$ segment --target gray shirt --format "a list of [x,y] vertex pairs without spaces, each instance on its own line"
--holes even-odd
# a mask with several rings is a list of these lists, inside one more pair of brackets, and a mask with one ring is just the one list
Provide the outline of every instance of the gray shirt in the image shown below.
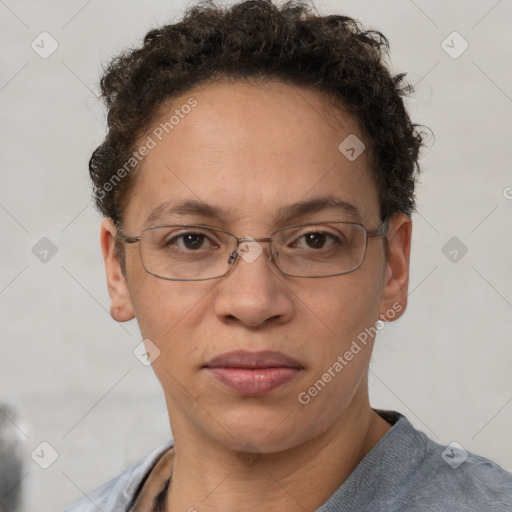
[[[403,415],[389,411],[376,411],[394,425],[363,459],[351,474],[316,512],[512,512],[512,475],[496,464],[480,456],[467,452],[459,445],[443,446],[431,440],[423,433],[415,429]],[[145,480],[160,457],[174,444],[170,441],[111,481],[105,484],[64,511],[70,512],[129,512]]]

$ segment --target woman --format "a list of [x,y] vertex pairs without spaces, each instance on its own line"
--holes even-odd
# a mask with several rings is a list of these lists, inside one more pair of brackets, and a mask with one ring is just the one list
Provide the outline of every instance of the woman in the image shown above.
[[399,318],[406,309],[414,190],[421,134],[404,109],[403,98],[409,89],[402,75],[392,76],[383,62],[388,43],[381,33],[365,31],[353,20],[343,16],[320,16],[298,1],[278,7],[266,0],[252,0],[224,8],[208,2],[188,9],[181,21],[147,33],[143,46],[114,59],[102,79],[102,92],[108,108],[108,135],[92,155],[90,166],[97,206],[104,216],[100,235],[114,320],[137,319],[145,343],[146,353],[164,390],[174,440],[67,510],[72,511],[251,511],[504,510],[512,506],[512,475],[484,458],[466,452],[461,446],[440,446],[415,429],[400,413],[373,409],[369,404],[367,378],[373,341],[384,323]]

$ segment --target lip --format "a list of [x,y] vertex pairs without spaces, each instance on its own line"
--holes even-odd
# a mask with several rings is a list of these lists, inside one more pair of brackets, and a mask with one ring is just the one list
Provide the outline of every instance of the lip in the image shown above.
[[211,360],[204,366],[210,368],[224,367],[225,368],[244,368],[248,369],[281,367],[298,368],[304,368],[296,360],[279,352],[273,351],[265,351],[253,352],[242,350],[234,351],[219,355]]
[[203,367],[211,376],[239,394],[256,396],[264,394],[290,381],[302,371],[304,367],[294,359],[279,352],[269,351],[252,352],[244,351],[235,351],[219,355],[210,361]]

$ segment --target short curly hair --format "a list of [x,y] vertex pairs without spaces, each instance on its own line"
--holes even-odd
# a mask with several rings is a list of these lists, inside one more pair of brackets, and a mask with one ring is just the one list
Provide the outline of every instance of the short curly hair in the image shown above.
[[302,0],[289,1],[279,6],[268,0],[246,0],[230,6],[222,6],[210,0],[203,0],[185,11],[180,21],[147,32],[141,47],[123,53],[108,63],[101,80],[102,96],[108,109],[106,138],[92,153],[89,164],[95,203],[99,211],[118,225],[122,224],[122,214],[133,186],[135,173],[125,165],[130,161],[135,171],[137,162],[133,158],[136,146],[166,102],[199,86],[223,79],[248,80],[277,80],[290,84],[306,86],[329,96],[358,121],[370,156],[372,175],[378,191],[382,220],[396,212],[411,215],[415,208],[414,189],[422,138],[419,126],[411,122],[403,100],[413,89],[404,79],[405,74],[392,75],[385,63],[389,48],[388,39],[378,31],[364,30],[356,20],[342,15],[319,15],[314,7]]

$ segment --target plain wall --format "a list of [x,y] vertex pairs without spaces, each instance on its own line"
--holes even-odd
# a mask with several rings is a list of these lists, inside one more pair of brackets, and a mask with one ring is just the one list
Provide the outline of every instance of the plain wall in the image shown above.
[[[26,496],[26,511],[60,510],[169,439],[170,431],[162,393],[150,367],[143,366],[131,353],[141,340],[135,321],[120,325],[111,320],[98,234],[100,218],[91,204],[87,164],[91,153],[104,135],[104,110],[96,96],[101,65],[121,50],[139,43],[147,30],[177,17],[186,4],[181,1],[20,1],[0,2],[0,61],[1,143],[0,229],[1,237],[0,294],[1,355],[0,364],[0,400],[16,407],[21,418],[15,420],[28,451],[22,485]],[[413,120],[431,128],[436,137],[424,154],[418,188],[418,213],[414,214],[409,303],[405,317],[386,326],[378,336],[370,374],[372,406],[403,412],[414,425],[442,444],[457,441],[466,449],[488,457],[512,471],[512,266],[512,175],[511,171],[512,51],[512,3],[492,0],[422,1],[323,1],[315,4],[323,12],[348,14],[385,33],[391,41],[391,59],[394,71],[405,71],[417,90],[408,104]],[[49,32],[60,46],[48,59],[42,59],[30,46],[43,30]],[[33,449],[40,449],[45,440],[59,453],[57,461],[44,470],[29,457]],[[441,43],[455,30],[470,46],[456,59],[446,53]],[[32,249],[45,236],[58,250],[46,263],[37,258]],[[462,48],[463,40],[453,34],[447,41],[453,54]],[[444,254],[457,249],[456,263]],[[462,258],[462,243],[468,250]]]

